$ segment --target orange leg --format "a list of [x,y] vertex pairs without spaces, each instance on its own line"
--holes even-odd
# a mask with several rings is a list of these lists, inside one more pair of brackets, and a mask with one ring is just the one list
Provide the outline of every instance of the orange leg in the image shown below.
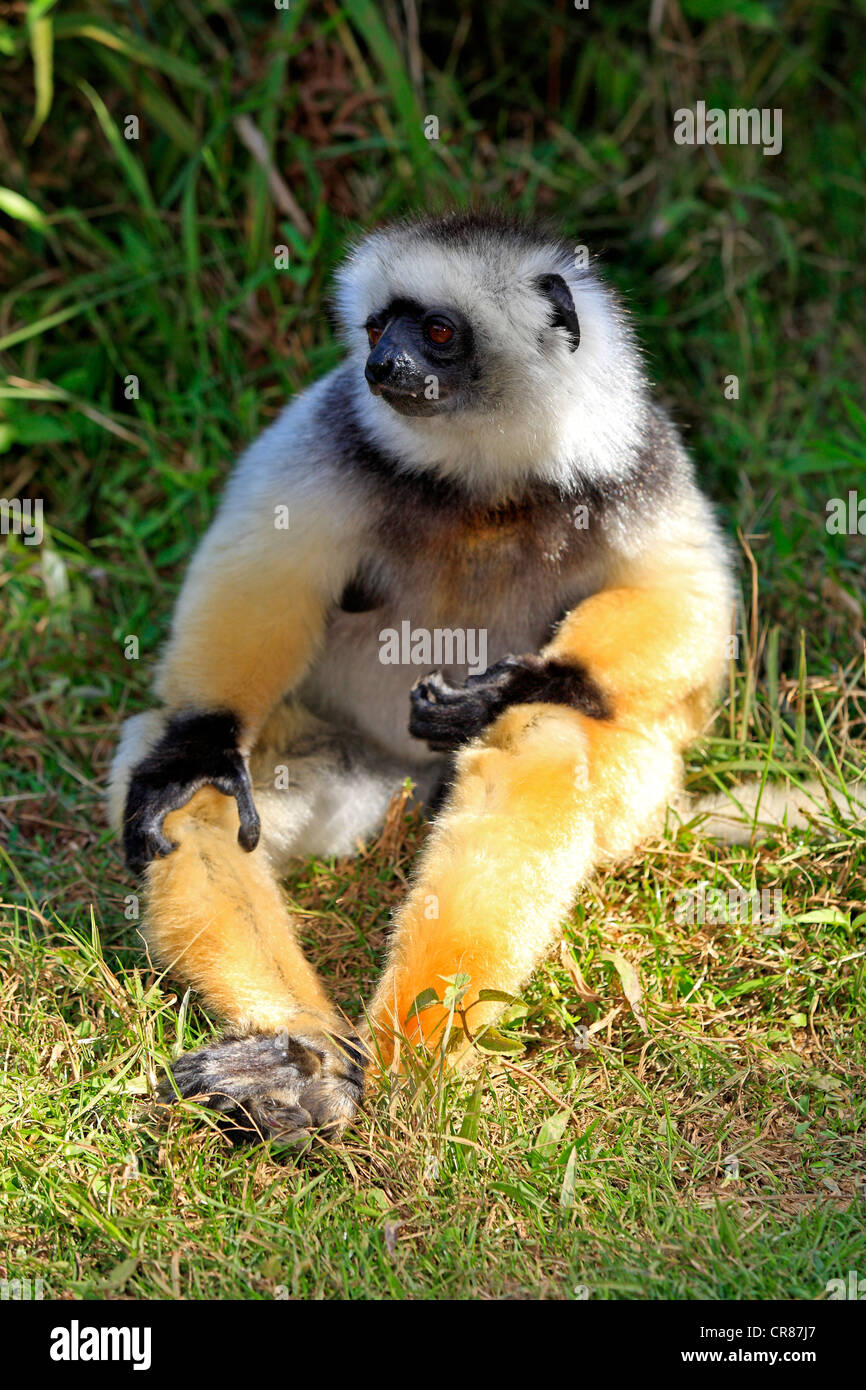
[[171,1099],[175,1086],[182,1096],[209,1097],[210,1105],[228,1114],[234,1126],[265,1136],[293,1136],[313,1126],[337,1132],[354,1112],[362,1091],[361,1056],[351,1030],[331,1005],[316,974],[303,955],[286,904],[262,847],[248,853],[237,844],[238,815],[234,800],[205,787],[183,808],[165,817],[165,832],[178,848],[147,866],[146,938],[157,961],[199,991],[205,1003],[229,1025],[229,1037],[180,1058],[173,1066],[174,1085],[164,1092]]
[[467,1021],[471,1031],[494,1018],[502,1005],[476,1000],[483,989],[517,993],[554,942],[580,885],[595,867],[628,855],[659,820],[679,786],[682,749],[703,725],[723,662],[727,612],[717,593],[690,595],[684,584],[665,589],[608,591],[590,599],[567,617],[543,656],[580,662],[607,696],[613,717],[598,720],[566,707],[535,703],[510,708],[458,757],[455,788],[427,843],[413,888],[399,914],[385,973],[371,1005],[372,1032],[386,1062],[393,1057],[395,1038],[432,1039],[449,1015],[444,1006],[413,1010],[416,999],[432,989],[441,1001],[446,980],[459,973],[470,979],[460,1007],[474,1006]]

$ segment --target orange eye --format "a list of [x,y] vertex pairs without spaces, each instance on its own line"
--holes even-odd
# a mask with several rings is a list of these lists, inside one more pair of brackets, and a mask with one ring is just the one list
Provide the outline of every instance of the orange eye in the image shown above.
[[382,335],[383,329],[374,325],[367,325],[367,333],[370,346],[373,347],[378,343]]
[[442,345],[446,344],[454,337],[454,330],[448,325],[440,321],[433,321],[427,326],[426,331],[427,336],[433,344]]

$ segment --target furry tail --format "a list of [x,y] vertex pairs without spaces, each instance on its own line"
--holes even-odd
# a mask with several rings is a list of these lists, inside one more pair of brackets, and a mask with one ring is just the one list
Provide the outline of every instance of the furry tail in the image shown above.
[[758,780],[737,784],[726,791],[691,797],[685,794],[674,807],[681,819],[691,821],[702,816],[700,828],[705,834],[726,844],[749,844],[762,828],[782,827],[798,830],[817,828],[829,834],[834,824],[833,806],[845,820],[866,821],[866,781],[851,784],[844,790],[837,787],[825,787],[817,781],[810,781],[800,786],[789,783],[767,783],[762,787]]

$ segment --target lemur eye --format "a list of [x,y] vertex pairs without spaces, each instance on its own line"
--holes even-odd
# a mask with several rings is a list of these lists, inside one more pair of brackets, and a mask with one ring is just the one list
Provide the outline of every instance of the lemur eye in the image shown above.
[[381,337],[383,332],[382,328],[373,324],[367,324],[366,329],[370,346],[373,347],[377,344]]
[[443,345],[448,343],[454,336],[454,331],[451,326],[441,321],[433,320],[426,327],[426,335],[431,342],[437,345]]

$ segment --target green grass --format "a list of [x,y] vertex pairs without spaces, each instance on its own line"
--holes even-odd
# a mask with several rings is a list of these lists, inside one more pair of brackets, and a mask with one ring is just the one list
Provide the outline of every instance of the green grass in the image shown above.
[[[142,706],[184,563],[212,511],[231,459],[297,389],[339,360],[321,305],[347,233],[409,207],[483,198],[549,214],[595,250],[632,307],[661,394],[684,426],[706,486],[755,559],[758,594],[744,547],[740,661],[724,709],[689,767],[696,788],[781,769],[853,779],[864,770],[866,539],[826,533],[826,501],[864,484],[863,352],[863,7],[687,1],[650,35],[646,7],[425,6],[417,45],[393,30],[388,5],[151,4],[148,8],[95,1],[85,12],[40,3],[0,7],[4,105],[0,144],[0,192],[0,484],[0,495],[44,498],[47,540],[37,548],[9,536],[0,567],[0,1009],[4,1064],[0,1111],[0,1277],[40,1276],[53,1296],[503,1298],[820,1298],[828,1280],[866,1269],[865,827],[841,819],[831,835],[786,836],[727,851],[682,828],[585,892],[568,927],[569,953],[544,966],[507,1028],[515,1049],[463,1082],[434,1075],[373,1098],[343,1146],[299,1154],[230,1149],[215,1127],[187,1109],[167,1117],[146,1099],[165,1061],[209,1034],[212,1024],[147,966],[128,907],[131,885],[100,808],[104,775],[122,713]],[[303,864],[287,887],[307,922],[310,950],[350,1013],[367,997],[421,828],[407,823],[404,835],[349,864]],[[697,102],[783,108],[784,152],[773,160],[748,147],[676,148],[671,112]],[[677,894],[703,883],[781,892],[781,922],[678,923]],[[251,117],[301,211],[282,212],[235,122]],[[611,949],[637,968],[648,1033],[628,1003]],[[440,141],[423,139],[423,117],[438,115]],[[139,115],[140,140],[122,138],[127,115]],[[124,659],[127,635],[139,637],[141,660]],[[290,247],[289,270],[273,268],[279,244]],[[724,398],[728,375],[739,377],[739,400]]]

